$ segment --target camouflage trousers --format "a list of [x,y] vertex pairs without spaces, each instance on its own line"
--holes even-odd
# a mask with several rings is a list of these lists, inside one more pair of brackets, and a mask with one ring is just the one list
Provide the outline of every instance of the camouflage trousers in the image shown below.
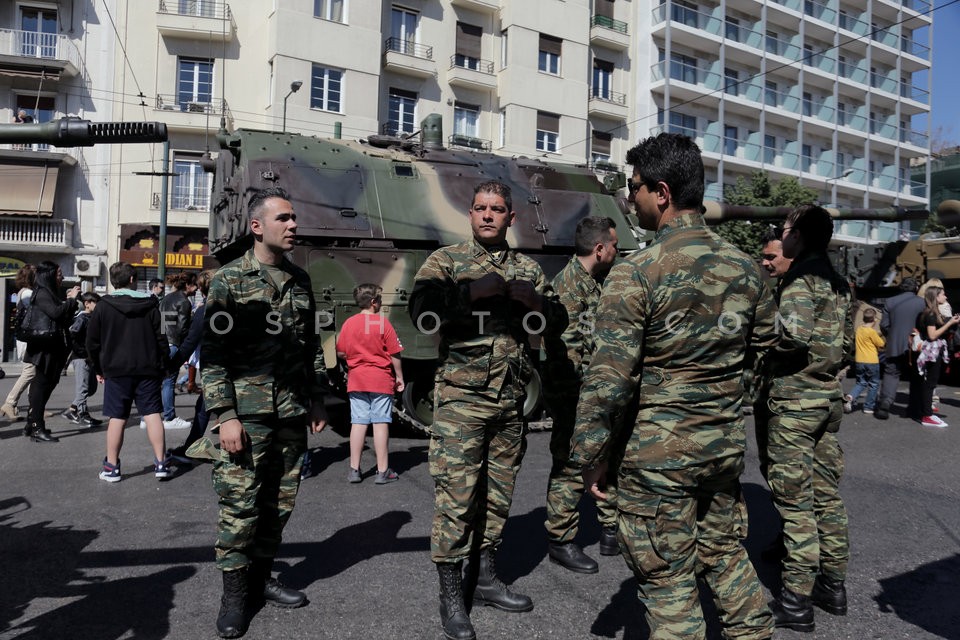
[[[578,532],[580,515],[578,508],[584,489],[581,468],[569,465],[570,441],[573,431],[576,407],[575,403],[564,411],[554,413],[550,445],[553,461],[548,480],[546,503],[547,518],[545,524],[549,541],[561,543],[573,542]],[[617,526],[616,500],[616,475],[615,470],[608,474],[607,489],[607,500],[596,500],[598,519],[602,527],[613,528]]]
[[765,601],[760,582],[742,544],[747,534],[747,513],[739,480],[744,465],[742,456],[732,456],[693,467],[678,469],[621,469],[617,504],[619,512],[618,538],[626,560],[638,580],[638,597],[646,609],[646,620],[651,629],[650,640],[693,640],[706,638],[706,627],[700,603],[697,581],[699,575],[713,592],[725,638],[766,639],[773,635],[773,617]]
[[434,417],[429,452],[429,469],[435,483],[435,506],[431,536],[431,557],[434,563],[452,563],[467,558],[475,547],[497,549],[511,505],[515,482],[526,447],[526,429],[522,417],[523,392],[507,384],[498,401],[456,389],[453,394],[444,382],[436,385]]
[[240,454],[231,454],[221,449],[219,460],[214,462],[212,475],[215,490],[219,496],[219,515],[217,537],[215,547],[217,568],[226,571],[240,569],[260,558],[274,558],[282,539],[282,531],[292,512],[299,487],[302,458],[306,447],[307,436],[305,417],[266,422],[242,421],[251,441]]
[[787,554],[783,561],[782,574],[783,584],[796,593],[809,596],[818,572],[836,580],[845,580],[849,555],[848,519],[839,490],[839,484],[844,468],[843,453],[835,434],[842,417],[842,404],[839,400],[820,408],[803,408],[795,401],[771,399],[769,403],[771,414],[768,432],[768,480],[775,504],[783,521],[784,538]]

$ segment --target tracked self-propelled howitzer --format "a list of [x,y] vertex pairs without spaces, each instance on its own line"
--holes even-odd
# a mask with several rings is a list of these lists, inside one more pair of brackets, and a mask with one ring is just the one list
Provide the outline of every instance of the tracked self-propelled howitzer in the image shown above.
[[[352,293],[357,284],[369,282],[382,286],[382,311],[395,327],[405,348],[402,356],[406,388],[396,405],[401,421],[422,429],[432,422],[432,394],[437,357],[437,336],[420,333],[406,314],[416,272],[433,250],[468,239],[471,232],[467,215],[477,183],[497,179],[511,187],[516,219],[508,234],[509,244],[539,262],[549,278],[558,272],[574,252],[574,232],[579,221],[588,216],[609,216],[617,225],[620,249],[626,253],[638,249],[649,235],[640,229],[625,197],[625,173],[524,157],[509,157],[475,149],[483,142],[455,135],[445,141],[439,115],[425,119],[419,136],[373,136],[357,141],[242,129],[218,134],[220,151],[215,162],[209,240],[211,251],[222,265],[237,257],[252,245],[247,210],[248,199],[255,190],[281,186],[290,193],[298,224],[297,243],[290,258],[310,273],[319,312],[318,318],[328,369],[336,373],[335,336],[345,319],[357,312]],[[707,219],[785,218],[787,210],[751,210],[708,202]],[[530,384],[525,412],[528,417],[538,416],[541,398],[538,377]],[[866,219],[860,211],[852,217]]]

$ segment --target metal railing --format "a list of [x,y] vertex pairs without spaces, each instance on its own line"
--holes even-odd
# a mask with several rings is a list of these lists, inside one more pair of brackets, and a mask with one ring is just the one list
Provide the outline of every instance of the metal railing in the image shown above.
[[591,27],[598,26],[619,32],[623,34],[628,34],[628,23],[604,16],[594,15],[591,19]]
[[229,3],[212,0],[159,0],[158,12],[177,15],[190,16],[228,20],[232,17]]
[[157,94],[155,102],[155,109],[163,111],[177,111],[189,113],[204,114],[218,114],[229,115],[229,109],[225,100],[212,98],[207,102],[201,101],[201,99],[185,100],[180,100],[180,97],[174,94]]
[[0,243],[53,247],[73,247],[73,233],[74,225],[73,221],[61,219],[39,219],[34,217],[20,218],[5,215],[0,221]]
[[616,92],[595,87],[592,87],[589,98],[590,101],[596,100],[597,101],[624,106],[626,105],[626,94]]
[[462,68],[471,70],[490,75],[494,74],[494,64],[492,61],[474,58],[460,54],[455,54],[451,57],[450,64],[450,68]]
[[75,45],[70,39],[63,35],[6,29],[0,29],[0,54],[42,59],[59,60],[70,62],[79,69],[81,65],[79,53]]
[[390,37],[385,42],[385,50],[388,52],[395,52],[428,60],[432,60],[433,48],[432,46],[423,45],[403,38],[395,37]]

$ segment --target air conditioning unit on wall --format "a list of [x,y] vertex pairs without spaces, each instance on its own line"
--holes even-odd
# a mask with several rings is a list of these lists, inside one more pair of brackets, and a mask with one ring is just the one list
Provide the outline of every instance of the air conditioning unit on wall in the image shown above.
[[101,267],[103,260],[103,256],[91,255],[78,255],[74,257],[74,275],[77,277],[83,276],[88,277],[96,277],[100,275]]

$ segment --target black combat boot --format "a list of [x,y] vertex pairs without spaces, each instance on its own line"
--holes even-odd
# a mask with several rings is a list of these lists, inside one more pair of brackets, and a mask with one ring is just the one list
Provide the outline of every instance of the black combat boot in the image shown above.
[[250,574],[249,585],[252,598],[262,594],[262,601],[278,607],[287,608],[297,608],[303,606],[307,603],[306,595],[299,591],[285,586],[272,576],[271,568],[273,563],[273,559],[255,559],[250,568]]
[[43,421],[28,421],[27,425],[25,428],[25,434],[28,435],[33,442],[59,442],[59,438],[53,436],[49,430],[47,430]]
[[437,567],[440,585],[440,605],[439,609],[444,636],[449,640],[475,640],[476,634],[466,610],[462,589],[461,563],[439,563]]
[[611,527],[603,527],[601,532],[599,544],[600,554],[604,556],[615,556],[620,554],[619,543],[617,537],[617,529],[615,525]]
[[817,576],[811,596],[812,603],[827,612],[833,615],[844,616],[847,612],[847,599],[844,581],[832,579],[821,574]]
[[492,606],[508,612],[526,612],[533,609],[533,602],[528,596],[511,591],[496,574],[495,557],[494,551],[488,548],[480,551],[477,583],[474,595],[474,601],[486,606]]
[[600,570],[597,562],[584,553],[580,546],[573,542],[565,543],[560,543],[550,542],[548,546],[548,554],[551,561],[565,568],[574,572],[588,574],[596,573]]
[[221,606],[216,623],[218,635],[223,638],[236,638],[244,635],[248,627],[247,609],[248,575],[246,568],[238,570],[230,571],[223,571],[223,593],[221,601]]
[[874,418],[881,420],[888,420],[890,413],[890,405],[881,403],[876,408],[874,414]]
[[787,628],[795,631],[806,632],[812,632],[815,627],[813,606],[810,597],[797,594],[785,586],[781,590],[780,598],[769,604],[774,615],[775,626],[779,628]]

